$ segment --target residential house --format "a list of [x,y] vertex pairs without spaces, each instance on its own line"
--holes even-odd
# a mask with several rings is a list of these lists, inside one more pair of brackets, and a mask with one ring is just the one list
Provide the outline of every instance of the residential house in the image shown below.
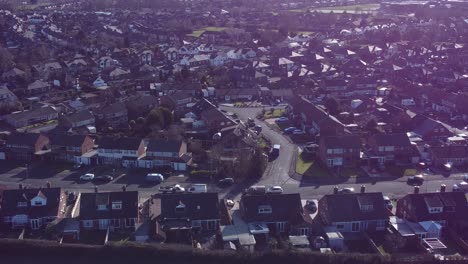
[[128,111],[124,103],[119,102],[100,108],[94,109],[94,114],[96,117],[96,122],[98,125],[115,127],[124,126],[128,124]]
[[445,186],[441,186],[440,192],[419,193],[419,188],[415,186],[415,192],[404,196],[404,197],[398,200],[396,210],[396,216],[407,220],[414,223],[426,221],[434,221],[444,226],[448,225],[453,226],[468,220],[468,205],[464,192],[445,192]]
[[389,212],[386,206],[381,192],[374,192],[370,193],[362,192],[361,193],[345,194],[331,194],[325,195],[318,201],[318,218],[324,228],[327,232],[336,231],[344,233],[349,232],[366,232],[385,231],[387,223],[389,220]]
[[6,123],[16,128],[23,127],[34,124],[58,119],[58,112],[52,107],[48,106],[32,110],[28,110],[20,112],[15,112],[4,116],[3,118]]
[[413,161],[410,159],[414,156],[418,156],[418,154],[415,154],[415,149],[412,145],[406,133],[397,133],[393,134],[376,134],[372,136],[368,139],[368,143],[371,149],[373,155],[378,156],[380,164],[390,161],[398,161],[407,163]]
[[175,48],[170,48],[166,50],[165,49],[164,54],[167,60],[171,61],[175,61],[178,60],[179,56],[178,50]]
[[191,92],[183,91],[177,91],[177,92],[166,95],[160,97],[160,104],[164,106],[166,106],[170,109],[173,109],[177,111],[180,111],[186,108],[188,104],[192,102],[193,96]]
[[212,232],[219,229],[220,219],[220,205],[217,193],[182,193],[178,194],[166,194],[161,196],[161,214],[158,221],[166,235],[166,243],[172,243],[176,242],[181,243],[185,242],[191,244],[192,242],[191,236],[192,232]]
[[138,159],[145,155],[146,151],[145,147],[145,143],[140,139],[134,138],[120,138],[104,137],[97,140],[98,150],[98,158],[100,164],[110,164],[121,165],[125,167],[138,167]]
[[4,86],[0,86],[0,108],[13,106],[17,104],[18,103],[18,99],[16,95],[7,88],[6,85]]
[[299,192],[289,194],[278,194],[272,195],[268,194],[262,195],[254,195],[246,194],[242,195],[239,206],[243,220],[248,224],[250,233],[254,235],[266,235],[270,233],[275,234],[294,234],[307,235],[311,234],[311,227],[304,219],[304,213]]
[[151,65],[154,57],[154,52],[150,50],[146,49],[147,50],[144,50],[138,54],[140,59],[140,61],[142,64],[146,64]]
[[51,90],[51,85],[48,83],[41,80],[37,80],[27,86],[26,94],[31,95],[35,95],[45,93]]
[[153,109],[157,106],[158,102],[156,97],[150,95],[148,96],[143,96],[132,99],[125,103],[128,110],[128,114],[129,118],[135,120],[139,117],[145,116]]
[[187,168],[187,164],[190,160],[190,156],[187,152],[187,143],[183,141],[171,140],[162,140],[150,139],[145,142],[146,146],[146,156],[138,161],[140,167],[146,168],[163,167],[170,167],[175,170],[181,171],[185,171]]
[[329,167],[353,167],[357,166],[360,159],[360,153],[361,145],[360,136],[349,135],[347,136],[321,136],[319,144],[319,157],[323,164]]
[[326,93],[330,94],[341,95],[347,92],[348,87],[348,83],[347,80],[343,79],[339,78],[341,79],[324,79],[320,84],[321,89]]
[[7,151],[6,155],[9,160],[31,161],[35,160],[40,159],[41,155],[45,154],[50,148],[50,139],[46,135],[34,133],[12,133],[7,139],[6,143]]
[[429,148],[429,156],[435,166],[441,166],[447,163],[450,163],[455,166],[462,166],[468,164],[468,145],[465,144],[461,145],[453,144],[448,145],[434,146]]
[[18,78],[24,78],[26,77],[26,73],[22,70],[15,67],[10,70],[3,73],[2,75],[2,79],[6,81],[14,81]]
[[60,115],[59,118],[59,125],[67,129],[74,128],[76,128],[88,126],[95,126],[95,118],[93,114],[89,111],[87,110],[83,110],[68,115],[64,114]]
[[51,154],[50,156],[52,160],[58,160],[77,163],[82,163],[87,165],[91,164],[90,158],[82,155],[88,154],[94,150],[94,139],[89,136],[83,135],[52,134],[49,134]]
[[188,56],[183,58],[180,62],[181,65],[183,65],[187,66],[191,68],[193,67],[206,66],[210,64],[210,55],[204,54],[197,54],[189,57]]
[[224,64],[228,59],[228,57],[226,53],[224,52],[216,52],[218,53],[213,53],[210,57],[210,65],[217,67],[218,66],[223,66]]
[[222,112],[221,111],[221,110],[215,107],[211,107],[211,108],[205,110],[201,112],[200,117],[200,119],[204,122],[206,127],[210,132],[215,133],[219,132],[221,129],[227,127],[232,126],[236,124],[234,120],[233,120]]
[[434,120],[434,119],[418,115],[417,115],[411,119],[413,126],[413,132],[421,136],[424,140],[429,141],[436,141],[443,140],[453,135],[450,127],[446,124],[440,121]]
[[98,59],[97,64],[98,66],[100,71],[114,67],[117,63],[117,61],[113,59],[109,56],[104,56]]
[[139,196],[138,191],[120,191],[118,192],[102,192],[80,193],[77,200],[73,217],[79,220],[83,229],[88,230],[107,230],[108,228],[112,231],[125,229],[134,231],[135,223],[139,222]]
[[62,192],[61,188],[28,188],[28,189],[20,187],[20,189],[11,189],[3,191],[2,200],[2,222],[10,227],[14,229],[19,228],[29,228],[35,230],[45,227],[49,223],[53,221],[57,218],[63,218],[64,216],[66,197]]

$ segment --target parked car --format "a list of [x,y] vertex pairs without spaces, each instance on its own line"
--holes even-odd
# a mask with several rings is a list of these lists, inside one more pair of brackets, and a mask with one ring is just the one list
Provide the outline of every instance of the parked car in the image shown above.
[[307,200],[306,203],[306,207],[309,211],[311,213],[315,213],[317,210],[317,204],[312,200]]
[[88,173],[80,176],[80,180],[89,181],[93,180],[95,177],[95,175],[90,173]]
[[270,156],[272,157],[276,157],[279,156],[281,146],[279,144],[275,144],[274,146],[273,144],[273,147],[270,152]]
[[466,193],[467,191],[468,193],[468,183],[464,181],[457,184],[454,184],[453,187],[453,191],[461,191]]
[[156,183],[160,183],[164,181],[164,178],[162,174],[158,173],[148,173],[145,178],[146,181],[149,182]]
[[172,186],[161,186],[159,189],[160,192],[165,193],[180,193],[185,192],[185,188],[184,188],[177,184],[176,184]]
[[297,128],[295,127],[289,127],[283,130],[284,134],[290,134],[294,132]]
[[73,165],[73,169],[80,169],[84,167],[84,164],[81,162]]
[[109,182],[113,180],[114,178],[112,176],[108,175],[100,175],[102,176],[98,176],[93,179],[96,181]]
[[188,187],[188,192],[193,193],[206,193],[207,191],[207,185],[205,184],[193,184],[189,189]]
[[408,177],[407,183],[411,185],[422,185],[424,181],[424,179],[423,175],[414,175],[416,176],[412,176]]
[[252,186],[248,188],[243,191],[248,194],[265,194],[267,190],[266,186]]
[[463,180],[466,182],[468,182],[468,174],[466,174],[463,176]]
[[383,197],[384,201],[385,204],[388,209],[391,210],[393,209],[393,205],[390,198],[387,196],[385,196]]
[[250,127],[255,126],[255,122],[254,119],[249,117],[247,120],[247,126]]
[[306,132],[300,129],[296,129],[291,133],[294,135],[302,135],[306,134]]
[[231,185],[234,184],[234,179],[232,178],[224,178],[220,180],[219,179],[218,185],[222,187],[226,187]]
[[355,189],[352,187],[348,187],[341,189],[337,192],[340,194],[350,194],[355,192]]
[[275,194],[279,194],[283,193],[283,188],[280,186],[273,186],[269,188],[268,188],[266,192],[268,193]]
[[276,119],[275,122],[278,123],[282,123],[290,121],[289,120],[289,118],[285,117],[280,117]]
[[260,125],[255,125],[254,130],[255,128],[255,130],[258,134],[262,132],[262,126]]

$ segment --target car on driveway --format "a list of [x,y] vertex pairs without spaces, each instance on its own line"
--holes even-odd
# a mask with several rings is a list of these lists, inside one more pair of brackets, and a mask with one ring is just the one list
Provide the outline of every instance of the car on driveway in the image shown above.
[[388,196],[384,196],[384,198],[383,196],[384,202],[386,206],[389,210],[392,210],[393,206],[393,205],[390,198]]
[[346,187],[348,188],[345,188],[338,190],[338,193],[341,194],[350,194],[355,192],[355,189],[351,187]]
[[275,122],[278,123],[282,123],[290,121],[289,120],[289,118],[285,117],[280,117],[276,119]]
[[266,192],[268,193],[275,194],[279,194],[283,193],[283,188],[280,186],[273,186],[269,188],[268,188]]
[[422,185],[424,183],[424,179],[423,175],[414,175],[416,176],[412,176],[408,177],[407,182],[409,185],[418,186]]
[[295,127],[289,127],[283,130],[284,134],[290,134],[294,132],[294,131],[298,129]]
[[90,173],[86,173],[86,174],[80,176],[80,180],[89,181],[93,180],[95,177],[95,175]]
[[101,175],[94,178],[95,181],[105,182],[109,182],[113,180],[114,178],[112,176],[108,175]]
[[219,179],[218,185],[222,187],[226,187],[231,185],[234,184],[234,179],[232,178],[224,178],[220,180]]

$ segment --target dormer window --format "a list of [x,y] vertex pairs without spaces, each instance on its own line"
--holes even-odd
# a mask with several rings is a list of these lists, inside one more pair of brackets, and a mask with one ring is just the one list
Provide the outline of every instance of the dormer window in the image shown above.
[[181,213],[185,212],[185,205],[181,202],[178,203],[180,204],[176,206],[175,211],[179,213]]
[[17,207],[26,207],[27,206],[27,202],[22,201],[17,203]]
[[102,210],[107,210],[107,205],[105,204],[100,204],[97,206],[97,210],[101,211]]
[[258,213],[261,214],[271,214],[272,212],[272,207],[268,205],[261,205],[263,206],[259,206],[258,209]]
[[441,213],[443,211],[442,208],[438,207],[431,207],[433,208],[429,208],[429,212],[432,214],[433,213]]
[[360,210],[363,212],[368,212],[373,211],[373,205],[371,204],[369,205],[362,205],[360,206]]
[[116,202],[112,202],[112,210],[121,210],[122,208],[122,201],[114,201]]

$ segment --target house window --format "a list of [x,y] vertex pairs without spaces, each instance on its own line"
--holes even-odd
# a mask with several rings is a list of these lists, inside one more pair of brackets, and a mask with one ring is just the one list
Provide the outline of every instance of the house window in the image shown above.
[[184,204],[180,204],[176,206],[175,211],[179,213],[181,213],[185,212],[185,206]]
[[211,221],[207,221],[207,230],[215,230],[216,226],[216,221],[214,220],[209,220]]
[[17,207],[26,207],[27,206],[27,202],[18,202],[17,205]]
[[122,208],[122,202],[120,201],[116,201],[118,202],[112,202],[112,210],[121,210]]
[[337,230],[343,230],[344,228],[344,224],[337,224],[336,226]]
[[116,227],[114,228],[119,228],[120,226],[120,219],[112,219],[111,222],[111,226]]
[[264,206],[259,206],[258,209],[258,213],[261,214],[271,214],[272,212],[272,207],[268,205],[262,205]]
[[34,204],[36,206],[42,206],[43,205],[42,201],[35,201]]
[[303,236],[308,236],[309,232],[309,228],[299,228],[298,231],[298,235]]
[[101,210],[107,210],[107,205],[105,204],[101,204],[97,206],[99,207],[96,209]]
[[278,232],[284,232],[285,230],[285,224],[284,222],[281,222],[277,223],[277,228]]
[[93,226],[93,221],[91,220],[84,220],[83,223],[83,227],[86,228],[92,228]]
[[134,218],[127,218],[125,221],[126,228],[127,227],[134,227],[135,223],[135,222]]
[[352,232],[358,232],[359,230],[359,222],[353,222],[352,225]]

